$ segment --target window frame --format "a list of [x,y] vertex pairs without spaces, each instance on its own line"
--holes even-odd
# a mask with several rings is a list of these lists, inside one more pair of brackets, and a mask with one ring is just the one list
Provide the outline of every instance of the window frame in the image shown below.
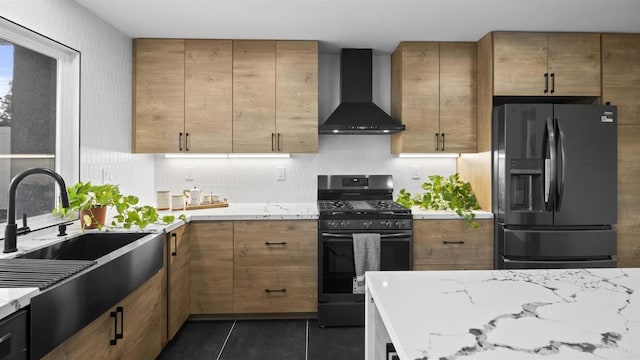
[[[80,180],[80,107],[81,85],[81,52],[75,49],[5,18],[0,15],[0,37],[15,44],[53,58],[57,60],[56,95],[56,128],[55,171],[62,176],[69,187]],[[52,214],[29,217],[28,224],[32,231],[56,225],[68,221]],[[0,223],[0,238],[4,238],[5,223]],[[58,199],[60,191],[56,185],[55,194]],[[0,191],[8,191],[8,189],[0,189]]]

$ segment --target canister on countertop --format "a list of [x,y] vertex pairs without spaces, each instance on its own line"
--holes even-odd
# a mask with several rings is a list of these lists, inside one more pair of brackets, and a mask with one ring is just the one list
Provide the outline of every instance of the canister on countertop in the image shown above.
[[170,191],[168,190],[160,190],[156,192],[156,197],[157,209],[160,210],[169,210],[171,206],[171,198]]
[[188,199],[187,204],[190,206],[197,206],[201,205],[202,201],[201,200],[201,190],[194,186],[194,188],[192,189],[184,190],[183,193]]

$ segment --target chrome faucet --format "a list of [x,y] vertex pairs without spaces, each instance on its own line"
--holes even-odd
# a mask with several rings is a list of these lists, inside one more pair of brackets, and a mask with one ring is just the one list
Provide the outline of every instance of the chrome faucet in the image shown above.
[[34,174],[39,174],[46,175],[52,178],[57,182],[60,189],[62,206],[67,208],[69,205],[69,201],[65,183],[62,177],[52,170],[44,168],[31,168],[21,172],[12,179],[9,188],[8,221],[5,229],[4,244],[4,253],[17,252],[17,229],[15,211],[16,193],[17,187],[22,180],[29,175]]

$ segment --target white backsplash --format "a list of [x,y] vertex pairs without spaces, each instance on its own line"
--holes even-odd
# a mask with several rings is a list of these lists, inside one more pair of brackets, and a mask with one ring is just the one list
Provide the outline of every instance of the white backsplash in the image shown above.
[[[414,192],[420,190],[420,184],[426,181],[429,175],[436,174],[447,176],[456,172],[456,160],[451,158],[398,158],[390,155],[390,137],[385,135],[378,136],[341,135],[337,136],[319,136],[319,154],[294,155],[290,158],[228,159],[166,159],[158,154],[155,163],[155,190],[168,190],[177,194],[181,190],[196,186],[206,193],[211,192],[227,198],[231,202],[316,202],[317,182],[317,174],[393,174],[395,192],[402,188]],[[277,181],[277,167],[284,167],[286,180]],[[412,179],[413,166],[418,166],[419,179]]]

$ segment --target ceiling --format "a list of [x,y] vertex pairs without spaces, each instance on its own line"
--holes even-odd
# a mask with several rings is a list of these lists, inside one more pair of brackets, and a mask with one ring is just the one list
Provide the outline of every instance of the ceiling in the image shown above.
[[640,0],[634,0],[109,0],[74,0],[133,38],[150,37],[252,39],[307,39],[320,40],[320,53],[337,53],[341,47],[373,48],[376,53],[390,54],[400,41],[476,41],[486,33],[495,30],[621,32],[640,32]]

